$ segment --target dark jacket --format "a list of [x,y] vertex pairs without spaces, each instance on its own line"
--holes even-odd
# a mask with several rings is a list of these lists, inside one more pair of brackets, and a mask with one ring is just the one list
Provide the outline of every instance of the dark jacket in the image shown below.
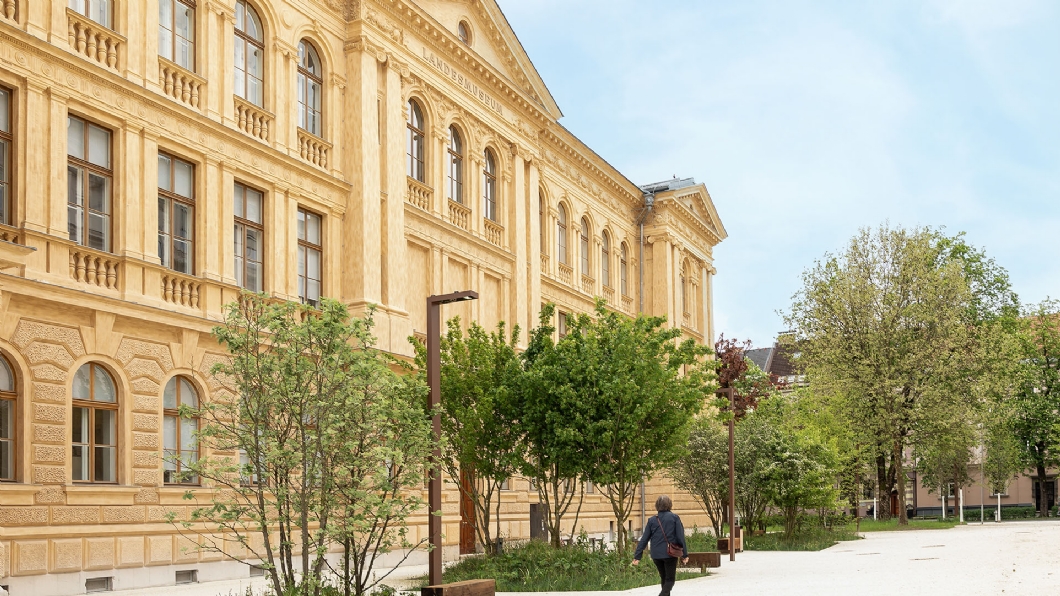
[[663,530],[670,543],[678,545],[683,548],[683,557],[687,557],[688,553],[683,526],[679,516],[671,512],[660,512],[657,516],[653,516],[648,520],[643,533],[639,541],[633,559],[640,560],[645,549],[650,540],[650,555],[652,559],[665,559],[670,558],[667,552],[667,545]]

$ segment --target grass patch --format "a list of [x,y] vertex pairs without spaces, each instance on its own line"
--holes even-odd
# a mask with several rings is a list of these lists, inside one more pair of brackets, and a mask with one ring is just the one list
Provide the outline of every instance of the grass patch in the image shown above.
[[[818,527],[804,528],[791,538],[785,538],[779,526],[772,526],[766,534],[753,537],[748,529],[744,533],[744,551],[819,551],[834,545],[841,541],[858,540],[854,525],[837,527],[831,530]],[[692,532],[686,535],[689,552],[717,552],[717,540],[712,533],[706,533],[695,527]]]
[[[538,541],[531,541],[525,544],[508,546],[502,555],[495,557],[478,557],[465,559],[444,572],[443,582],[450,583],[474,579],[496,579],[498,592],[578,591],[597,590],[623,590],[658,584],[658,572],[647,555],[637,567],[630,566],[632,552],[621,558],[616,551],[593,550],[586,544],[577,544],[559,549]],[[678,571],[677,580],[704,576],[698,572]]]
[[862,520],[860,526],[861,532],[896,531],[924,530],[933,529],[950,529],[959,524],[957,518],[947,518],[946,520],[936,519],[910,519],[908,526],[899,526],[897,519],[887,520]]

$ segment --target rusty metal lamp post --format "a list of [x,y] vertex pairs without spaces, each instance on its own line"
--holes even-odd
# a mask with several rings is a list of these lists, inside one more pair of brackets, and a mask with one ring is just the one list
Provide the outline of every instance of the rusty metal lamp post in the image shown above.
[[441,516],[442,502],[441,455],[439,444],[441,434],[441,420],[438,408],[440,401],[440,305],[478,299],[478,293],[474,291],[463,291],[444,295],[427,297],[427,379],[429,391],[429,407],[433,413],[432,424],[432,433],[436,446],[432,456],[429,487],[429,541],[430,545],[428,585],[434,586],[442,584],[442,520]]
[[727,397],[729,401],[730,411],[731,416],[728,424],[729,436],[729,453],[728,451],[729,463],[729,535],[728,546],[730,561],[735,561],[735,540],[736,536],[735,529],[735,494],[734,451],[734,429],[735,421],[734,390],[731,388],[724,388],[716,391],[716,395],[720,397]]

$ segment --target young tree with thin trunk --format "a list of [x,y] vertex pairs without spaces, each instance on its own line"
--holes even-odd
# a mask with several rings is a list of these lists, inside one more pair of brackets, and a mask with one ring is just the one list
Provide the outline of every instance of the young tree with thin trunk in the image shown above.
[[[401,377],[390,368],[396,363],[373,347],[371,312],[366,320],[351,319],[344,304],[324,299],[318,310],[288,302],[274,302],[261,295],[245,294],[227,308],[224,324],[214,330],[217,341],[228,349],[230,359],[213,367],[212,376],[220,388],[196,412],[183,411],[200,419],[198,437],[206,456],[185,464],[188,471],[199,476],[209,490],[207,503],[197,502],[196,490],[187,492],[186,499],[193,502],[189,519],[179,522],[184,529],[208,528],[203,548],[233,558],[232,552],[245,549],[251,558],[238,560],[251,564],[260,559],[275,593],[319,596],[326,583],[325,571],[331,569],[326,555],[335,545],[344,545],[346,557],[360,558],[353,572],[337,573],[351,593],[362,596],[378,581],[371,574],[375,558],[399,546],[410,549],[403,522],[422,504],[406,490],[421,485],[425,462],[433,447],[428,417],[423,406],[425,388],[411,376]],[[225,546],[227,542],[238,542],[239,550]]]
[[[519,409],[517,387],[522,370],[516,347],[519,335],[518,325],[509,334],[503,321],[492,331],[488,332],[476,323],[472,323],[465,335],[458,317],[448,321],[446,334],[440,340],[441,375],[441,399],[444,472],[455,479],[467,474],[472,479],[470,483],[459,482],[460,489],[474,505],[476,536],[486,552],[492,552],[500,535],[501,487],[516,471],[523,454],[518,425]],[[418,362],[425,363],[425,349],[422,343],[417,343]]]

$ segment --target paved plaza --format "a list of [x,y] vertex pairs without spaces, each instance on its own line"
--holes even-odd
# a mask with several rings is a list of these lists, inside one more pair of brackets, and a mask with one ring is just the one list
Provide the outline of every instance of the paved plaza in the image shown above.
[[[989,595],[1012,594],[1060,594],[1060,522],[1027,521],[970,525],[951,529],[867,533],[864,540],[844,542],[822,552],[750,552],[738,554],[736,564],[723,557],[722,567],[709,577],[679,582],[673,590],[673,596],[696,596],[714,594],[729,596],[796,595],[836,595],[881,596],[932,594]],[[659,592],[657,586],[621,592],[622,596],[653,596]],[[580,596],[614,596],[617,592],[593,592]]]
[[[748,552],[739,554],[734,564],[723,556],[723,566],[709,577],[679,582],[673,592],[673,596],[697,596],[711,594],[731,596],[856,594],[860,596],[883,596],[951,593],[963,595],[1042,594],[1060,594],[1060,521],[1025,521],[962,526],[947,530],[926,530],[867,533],[864,540],[844,542],[821,552]],[[225,582],[112,593],[124,596],[225,596],[243,594],[249,585],[259,591],[265,584],[259,579],[254,581]],[[623,592],[580,592],[578,596],[655,596],[659,587],[647,587]],[[549,596],[539,593],[507,593],[507,596]],[[413,575],[425,574],[425,569],[406,569]]]

